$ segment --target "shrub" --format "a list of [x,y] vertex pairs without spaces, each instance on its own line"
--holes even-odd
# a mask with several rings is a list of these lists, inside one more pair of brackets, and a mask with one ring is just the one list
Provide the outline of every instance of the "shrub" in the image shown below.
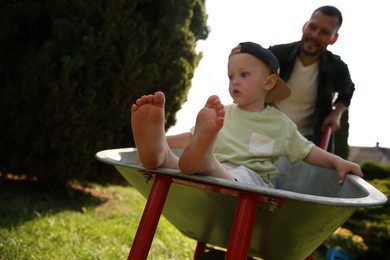
[[360,165],[364,174],[364,179],[368,180],[379,179],[383,179],[390,178],[390,166],[388,165],[384,165],[376,163],[372,161],[364,161],[360,163]]
[[[390,254],[390,221],[389,217],[390,213],[390,204],[389,200],[385,205],[376,207],[364,208],[358,209],[343,226],[353,231],[354,233],[363,237],[364,241],[368,247],[366,254],[357,259],[387,259]],[[390,196],[390,177],[384,178],[382,176],[388,176],[388,170],[380,173],[381,169],[386,169],[386,166],[371,162],[363,162],[361,165],[366,178],[371,179],[369,182],[388,197]],[[378,177],[380,178],[373,179],[374,177]]]
[[195,52],[196,40],[208,38],[204,0],[167,0],[163,1],[141,0],[130,1],[80,0],[17,0],[1,4],[0,13],[0,117],[0,172],[9,172],[64,182],[69,179],[86,180],[96,180],[108,166],[104,166],[95,160],[94,155],[99,150],[133,145],[129,121],[129,107],[142,94],[163,90],[167,96],[166,119],[168,127],[175,123],[175,113],[179,110],[187,95],[195,69],[202,55]]
[[365,254],[368,248],[361,236],[355,234],[350,230],[345,228],[339,227],[325,242],[325,246],[338,249],[342,252],[347,255],[357,257]]

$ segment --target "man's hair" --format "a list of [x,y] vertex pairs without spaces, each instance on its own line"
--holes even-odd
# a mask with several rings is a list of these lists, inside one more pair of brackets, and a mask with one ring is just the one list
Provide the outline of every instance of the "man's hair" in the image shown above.
[[313,14],[318,11],[325,15],[333,17],[337,17],[338,19],[338,26],[341,27],[343,20],[341,12],[336,7],[327,5],[317,8],[313,13]]

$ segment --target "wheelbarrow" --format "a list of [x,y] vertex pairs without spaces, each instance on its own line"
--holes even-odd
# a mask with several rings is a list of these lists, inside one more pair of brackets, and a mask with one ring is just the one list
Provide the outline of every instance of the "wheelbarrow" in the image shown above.
[[[146,170],[140,162],[135,148],[122,148],[101,151],[96,154],[96,158],[100,161],[114,166],[130,185],[139,191],[147,200],[129,255],[128,259],[146,259],[161,215],[162,213],[183,235],[198,241],[193,258],[198,259],[209,246],[216,246],[227,249],[225,259],[247,259],[247,257],[259,257],[265,259],[305,259],[320,245],[359,208],[379,206],[386,203],[387,197],[363,179],[354,175],[347,175],[343,185],[337,184],[337,171],[326,169],[309,165],[303,162],[291,164],[285,159],[280,158],[278,165],[280,173],[273,181],[275,188],[246,185],[231,181],[199,175],[186,175],[177,170],[160,168],[155,170]],[[174,150],[179,155],[181,150]]]

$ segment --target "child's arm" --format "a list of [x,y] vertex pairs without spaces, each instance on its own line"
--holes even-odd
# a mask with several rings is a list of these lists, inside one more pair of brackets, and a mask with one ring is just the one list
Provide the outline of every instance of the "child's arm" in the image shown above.
[[336,170],[338,173],[338,183],[342,184],[347,173],[351,173],[361,177],[363,177],[363,174],[359,165],[355,163],[345,160],[338,156],[328,152],[316,146],[314,146],[304,160],[305,162],[322,167]]
[[185,132],[187,133],[183,133],[175,135],[167,136],[167,141],[170,148],[185,148],[190,140],[192,135],[190,132]]

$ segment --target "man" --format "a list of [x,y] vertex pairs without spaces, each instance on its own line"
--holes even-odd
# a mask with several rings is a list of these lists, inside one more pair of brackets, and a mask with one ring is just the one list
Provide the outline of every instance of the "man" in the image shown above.
[[[333,132],[340,128],[340,120],[345,110],[348,108],[355,89],[347,65],[336,55],[327,50],[327,46],[335,43],[338,37],[338,31],[342,24],[342,14],[338,9],[332,6],[322,6],[314,11],[309,21],[304,24],[301,41],[291,43],[272,46],[269,48],[275,55],[278,59],[280,64],[280,75],[288,84],[291,88],[291,96],[285,100],[274,103],[276,107],[288,115],[297,125],[300,132],[306,137],[318,145],[320,144],[323,130],[326,125],[331,124]],[[347,147],[347,135],[346,137],[343,146]],[[330,145],[329,150],[333,151],[335,148]]]

